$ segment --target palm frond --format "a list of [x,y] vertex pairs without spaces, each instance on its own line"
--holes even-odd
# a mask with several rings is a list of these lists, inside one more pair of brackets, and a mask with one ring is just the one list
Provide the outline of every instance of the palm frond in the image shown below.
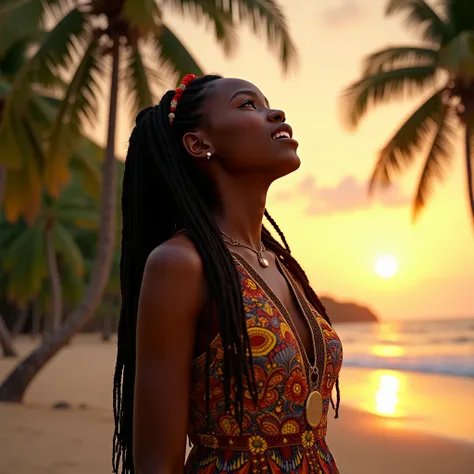
[[[8,221],[15,222],[22,216],[30,223],[37,217],[41,206],[41,198],[43,186],[41,179],[41,163],[44,159],[41,155],[41,150],[38,143],[32,142],[30,135],[33,131],[27,129],[28,126],[18,121],[14,126],[13,135],[16,147],[12,150],[17,152],[16,157],[22,161],[22,165],[15,167],[8,167],[8,171],[4,193],[4,200],[3,204],[5,215]],[[0,137],[0,141],[3,150],[4,144]]]
[[382,71],[372,75],[362,77],[361,79],[352,84],[343,92],[342,101],[344,117],[346,124],[351,128],[355,128],[371,106],[373,108],[381,104],[387,103],[393,100],[409,98],[415,93],[420,93],[425,87],[435,84],[436,68],[433,66],[413,66],[386,71]]
[[90,196],[97,201],[100,199],[102,178],[101,165],[102,158],[104,154],[104,150],[96,144],[83,136],[80,140],[72,154],[70,160],[70,167],[78,178],[84,190]]
[[1,74],[1,70],[0,73],[0,99],[3,100],[7,97],[11,90],[11,85],[7,78]]
[[15,114],[11,111],[3,110],[2,119],[0,123],[0,163],[10,169],[19,169],[23,164],[23,154],[18,141],[18,134],[16,129],[18,125],[15,122]]
[[88,29],[86,25],[87,20],[85,14],[78,9],[74,9],[55,26],[46,36],[31,59],[25,63],[15,76],[12,89],[5,103],[4,112],[7,116],[13,107],[20,109],[24,107],[26,99],[30,97],[31,84],[34,82],[42,86],[56,86],[62,83],[60,79],[59,70],[72,64],[74,54],[78,54],[77,45],[84,41],[87,35]]
[[89,10],[90,2],[89,5],[85,2],[79,2],[76,0],[42,0],[44,7],[44,14],[42,18],[42,24],[45,28],[48,23],[54,22],[56,23],[62,19],[69,11],[77,6],[80,6]]
[[[25,221],[19,221],[13,224],[7,221],[2,213],[0,216],[0,251],[2,255],[5,254],[20,233],[22,233],[27,227]],[[3,258],[0,261],[0,268],[3,268],[4,262]]]
[[450,39],[453,33],[450,24],[444,19],[424,0],[391,0],[387,3],[386,12],[387,16],[403,12],[407,13],[407,25],[421,31],[423,39],[427,40],[436,44],[442,44]]
[[234,8],[238,9],[240,21],[249,25],[257,36],[265,34],[269,46],[277,52],[284,71],[287,72],[290,68],[298,63],[298,56],[296,47],[291,37],[285,16],[281,8],[275,0],[231,0],[228,2],[219,2],[222,4],[235,4]]
[[[223,47],[225,54],[230,55],[235,49],[237,42],[237,37],[234,24],[233,19],[229,12],[224,9],[214,0],[162,0],[162,5],[175,11],[186,17],[187,16],[199,23],[205,23],[207,27],[211,26],[214,30],[214,33],[217,43]],[[165,30],[163,33],[166,34]]]
[[467,87],[473,87],[471,85],[474,81],[474,30],[470,31],[461,31],[455,38],[440,49],[439,60],[439,67],[447,71],[451,77],[455,77],[459,83],[463,83]]
[[168,69],[170,73],[178,78],[182,78],[185,74],[190,73],[198,75],[202,75],[203,71],[193,56],[174,33],[167,25],[163,24],[158,34],[153,39],[152,45],[160,62]]
[[28,73],[28,80],[43,85],[56,85],[61,71],[65,69],[68,70],[73,66],[76,57],[81,55],[91,34],[91,28],[89,24],[89,18],[87,13],[79,8],[75,8],[70,11],[58,21],[52,30],[48,31],[38,49],[26,66]]
[[385,187],[390,185],[394,176],[413,162],[416,153],[420,151],[427,138],[436,126],[444,112],[444,107],[442,99],[443,91],[439,90],[430,97],[417,109],[412,114],[403,124],[392,137],[380,152],[369,182],[369,194],[372,193],[376,185]]
[[29,41],[25,40],[18,40],[10,45],[7,50],[0,50],[0,72],[4,77],[10,81],[13,81],[15,76],[21,68],[27,57],[27,49],[29,45]]
[[37,135],[36,131],[38,127],[32,124],[31,120],[26,114],[22,114],[18,111],[14,109],[5,110],[2,119],[2,125],[0,129],[0,162],[11,170],[21,170],[23,166],[27,165],[34,162],[38,165],[44,162],[41,138]]
[[392,46],[375,52],[369,55],[364,58],[363,69],[362,75],[365,76],[401,67],[427,65],[435,65],[439,55],[439,51],[431,48],[418,47],[414,46]]
[[[149,74],[151,68],[145,64],[145,59],[138,46],[129,48],[128,55],[125,61],[125,69],[123,77],[127,85],[127,94],[130,100],[130,110],[132,116],[136,116],[139,110],[156,102],[156,96],[153,91],[152,83]],[[160,81],[162,86],[165,81]]]
[[[51,166],[45,168],[45,181],[47,182],[53,171],[58,165],[57,160],[62,160],[66,166],[70,156],[71,142],[75,143],[79,137],[86,121],[93,125],[97,118],[98,104],[100,93],[99,79],[102,68],[98,36],[94,36],[87,48],[69,85],[58,111],[52,130],[50,145],[50,152],[48,156]],[[51,195],[55,196],[59,194],[60,189],[56,189]]]
[[122,11],[123,17],[134,26],[138,27],[141,35],[145,35],[150,32],[154,31],[159,23],[161,23],[161,13],[157,5],[155,0],[125,0]]
[[44,10],[42,1],[34,0],[2,0],[0,3],[0,29],[1,33],[0,50],[0,57],[14,44],[27,35],[30,34],[38,29]]
[[444,106],[439,114],[438,119],[436,132],[431,144],[419,181],[413,206],[413,220],[414,222],[425,205],[432,191],[435,180],[439,181],[443,179],[446,169],[453,159],[453,140],[456,134],[456,125],[457,123],[450,113],[450,107]]
[[22,304],[36,296],[40,290],[42,280],[47,276],[47,266],[46,266],[44,233],[41,225],[41,221],[37,221],[34,226],[25,228],[11,244],[4,257],[4,267],[9,275],[7,287],[7,298],[11,301]]
[[61,103],[59,99],[47,95],[35,94],[37,93],[31,95],[28,105],[28,114],[34,122],[41,126],[41,128],[46,127],[49,132],[57,114],[57,110]]
[[[67,266],[59,262],[61,276],[61,280],[63,296],[63,300],[69,304],[74,305],[78,303],[83,296],[85,285],[84,277],[79,277]],[[46,303],[50,307],[51,292],[50,285],[47,285],[44,291]]]
[[95,230],[98,230],[98,225],[100,221],[100,217],[99,213],[97,209],[90,209],[74,207],[61,207],[57,212],[58,217],[62,222],[66,222],[77,227]]
[[82,254],[72,236],[65,227],[58,222],[55,223],[54,230],[54,241],[57,254],[60,255],[62,261],[79,277],[83,276],[84,272],[84,262]]

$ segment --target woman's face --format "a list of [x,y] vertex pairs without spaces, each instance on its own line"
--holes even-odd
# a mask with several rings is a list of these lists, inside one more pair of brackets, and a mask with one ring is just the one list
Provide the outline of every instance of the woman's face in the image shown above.
[[301,165],[297,152],[298,142],[292,138],[292,129],[285,121],[285,115],[283,111],[271,108],[266,98],[258,88],[249,82],[238,79],[220,79],[211,83],[204,109],[204,120],[202,130],[196,133],[186,134],[183,140],[189,152],[197,157],[205,157],[208,151],[212,153],[211,160],[229,174],[246,176],[253,175],[273,180],[295,171]]

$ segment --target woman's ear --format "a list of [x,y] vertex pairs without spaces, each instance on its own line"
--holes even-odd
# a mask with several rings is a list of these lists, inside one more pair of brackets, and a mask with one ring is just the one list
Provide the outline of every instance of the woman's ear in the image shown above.
[[195,158],[200,159],[208,159],[208,151],[213,155],[213,150],[212,146],[208,140],[203,132],[198,131],[196,132],[190,132],[186,133],[183,137],[183,145],[186,150],[189,154]]

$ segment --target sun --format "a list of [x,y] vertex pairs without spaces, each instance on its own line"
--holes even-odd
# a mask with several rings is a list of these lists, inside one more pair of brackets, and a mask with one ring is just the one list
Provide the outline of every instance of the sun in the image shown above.
[[375,270],[377,274],[383,278],[389,278],[393,277],[396,273],[398,269],[398,264],[394,257],[390,255],[382,255],[377,258],[375,265]]

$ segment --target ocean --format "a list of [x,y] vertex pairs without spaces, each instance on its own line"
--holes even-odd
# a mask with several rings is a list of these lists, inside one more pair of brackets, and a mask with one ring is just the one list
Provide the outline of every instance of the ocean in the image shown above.
[[335,324],[335,328],[343,342],[344,352],[344,366],[353,367],[399,370],[474,378],[474,319],[458,319],[454,320],[395,321],[374,323],[355,323]]

